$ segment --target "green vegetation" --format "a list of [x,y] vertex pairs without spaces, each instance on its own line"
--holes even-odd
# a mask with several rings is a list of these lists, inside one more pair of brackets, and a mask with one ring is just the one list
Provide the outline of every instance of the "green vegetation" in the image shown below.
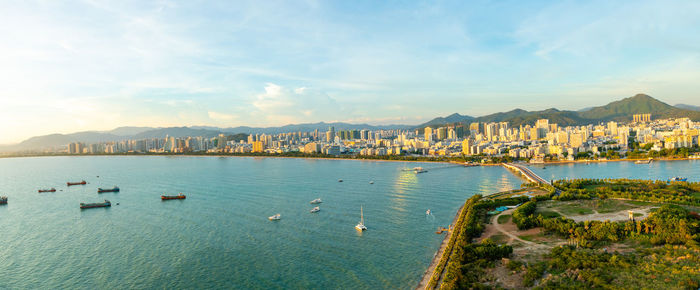
[[677,148],[669,149],[663,148],[659,150],[651,150],[653,143],[649,143],[642,145],[632,140],[629,145],[632,150],[627,153],[627,157],[631,159],[663,158],[686,158],[690,155],[695,153],[700,152],[700,149],[697,144],[692,147],[686,148]]
[[540,215],[541,215],[545,218],[556,218],[562,216],[558,213],[553,211],[548,211],[544,210],[540,211],[539,210],[535,212]]
[[504,215],[500,215],[497,220],[498,223],[500,224],[504,224],[509,222],[511,218],[511,215],[505,214]]
[[[700,284],[700,250],[683,246],[672,246],[668,245],[660,248],[644,249],[627,254],[610,253],[585,249],[577,249],[571,246],[557,247],[553,248],[547,256],[549,262],[538,264],[532,275],[536,279],[540,278],[544,270],[553,274],[539,286],[544,289],[608,289],[612,288],[637,289],[697,289]],[[526,282],[534,281],[531,279]]]
[[[698,184],[618,180],[593,181],[580,180],[576,181],[559,181],[554,184],[571,198],[583,198],[576,201],[562,201],[555,195],[541,196],[527,201],[513,211],[512,216],[502,215],[495,222],[505,223],[510,217],[520,230],[540,226],[544,231],[539,233],[519,236],[521,239],[545,246],[552,244],[551,236],[556,235],[567,239],[555,241],[557,245],[539,260],[540,252],[528,250],[518,255],[531,263],[525,267],[523,262],[511,259],[504,265],[511,271],[526,269],[522,277],[522,286],[547,289],[573,288],[577,289],[614,288],[674,288],[697,289],[700,284],[700,215],[679,205],[663,204],[646,218],[638,221],[588,221],[578,222],[561,216],[556,212],[597,212],[601,213],[622,211],[632,208],[650,205],[646,202],[623,200],[609,200],[604,198],[630,193],[631,198],[656,201],[668,200],[678,203],[693,203],[692,195],[698,192]],[[455,240],[440,288],[448,289],[481,289],[501,286],[481,283],[489,280],[489,270],[497,265],[495,261],[511,255],[512,246],[495,244],[509,242],[505,235],[500,234],[476,244],[470,241],[482,233],[486,212],[498,206],[523,203],[524,198],[484,199],[473,197],[465,205],[459,227],[455,227]],[[623,253],[615,252],[623,248]],[[511,245],[519,247],[518,242]]]
[[537,224],[534,214],[537,206],[535,201],[530,201],[520,206],[514,211],[512,216],[513,222],[517,225],[518,229],[528,229],[536,226]]
[[623,179],[576,179],[574,180],[559,180],[554,182],[554,186],[562,191],[562,194],[554,199],[561,200],[589,199],[596,198],[604,199],[609,198],[616,198],[666,203],[683,204],[687,205],[700,206],[700,183],[686,182],[673,182]]

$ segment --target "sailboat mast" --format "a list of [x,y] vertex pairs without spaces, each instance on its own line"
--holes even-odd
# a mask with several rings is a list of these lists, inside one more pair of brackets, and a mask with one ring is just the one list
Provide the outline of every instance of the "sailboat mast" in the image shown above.
[[365,225],[364,224],[363,211],[362,205],[361,207],[361,224]]

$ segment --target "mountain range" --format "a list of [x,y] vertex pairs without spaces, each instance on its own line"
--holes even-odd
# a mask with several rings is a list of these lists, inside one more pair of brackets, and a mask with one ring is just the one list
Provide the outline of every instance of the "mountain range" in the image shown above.
[[562,126],[581,125],[610,121],[627,122],[631,121],[634,114],[651,114],[653,119],[680,117],[687,117],[695,121],[700,120],[700,108],[695,106],[681,104],[676,106],[669,105],[645,94],[637,94],[637,95],[612,102],[604,106],[590,107],[576,111],[560,110],[553,108],[540,111],[528,111],[520,109],[497,113],[479,117],[473,117],[456,113],[445,117],[439,117],[417,126],[421,128],[429,126],[434,127],[454,123],[489,122],[509,122],[511,126],[518,126],[528,124],[534,124],[537,119],[549,119],[551,123],[556,123]]
[[653,119],[679,117],[688,117],[695,121],[700,120],[700,107],[681,104],[672,106],[644,94],[639,94],[603,106],[591,107],[576,111],[560,110],[553,108],[540,111],[528,111],[520,109],[497,113],[479,117],[474,117],[457,113],[444,117],[439,117],[417,126],[409,125],[394,125],[376,126],[365,124],[353,124],[337,122],[331,123],[318,123],[296,124],[275,127],[259,128],[246,126],[223,128],[208,126],[174,127],[163,128],[143,127],[121,127],[108,131],[88,131],[69,134],[55,134],[33,137],[15,145],[0,146],[0,152],[34,150],[64,146],[73,142],[80,142],[89,143],[156,138],[163,138],[167,136],[178,137],[194,136],[213,137],[222,133],[227,135],[238,134],[274,134],[299,131],[306,132],[317,130],[325,131],[332,126],[337,130],[357,130],[366,129],[370,130],[391,129],[416,129],[428,126],[434,127],[449,124],[479,122],[509,122],[511,126],[518,126],[528,124],[534,124],[537,119],[549,119],[551,123],[556,123],[562,126],[581,125],[610,121],[632,121],[632,114],[651,113]]
[[145,127],[121,127],[107,131],[87,131],[68,134],[54,134],[32,137],[17,144],[0,146],[0,152],[27,151],[64,146],[70,143],[77,142],[91,143],[158,138],[164,138],[168,136],[175,137],[200,136],[208,138],[215,137],[222,133],[227,135],[240,134],[275,134],[287,132],[307,132],[317,130],[324,132],[331,126],[338,130],[355,130],[366,129],[370,130],[391,129],[410,129],[416,126],[408,125],[392,125],[376,126],[365,124],[353,124],[338,122],[329,123],[319,122],[320,123],[294,124],[277,127],[258,128],[246,126],[223,128],[208,126],[174,127],[161,128]]

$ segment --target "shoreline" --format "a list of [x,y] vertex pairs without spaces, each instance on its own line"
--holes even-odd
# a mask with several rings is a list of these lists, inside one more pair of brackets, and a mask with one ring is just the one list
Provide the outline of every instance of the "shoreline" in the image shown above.
[[[445,249],[449,242],[451,236],[454,230],[454,227],[452,230],[447,232],[443,238],[440,247],[436,252],[428,267],[424,273],[421,280],[415,289],[426,289],[434,273],[436,267],[439,262],[444,254]],[[451,225],[454,225],[459,217],[465,205],[461,205],[451,223]]]
[[[640,158],[642,159],[636,158],[638,159],[622,159],[600,160],[567,160],[547,161],[543,163],[532,163],[526,162],[527,165],[546,165],[551,164],[555,165],[560,164],[569,164],[574,163],[572,164],[583,163],[595,163],[618,162],[628,162],[645,161],[650,158]],[[700,160],[700,159],[696,158],[684,157],[680,157],[676,158],[652,158],[652,162],[655,161],[679,161],[696,160]]]
[[18,155],[8,155],[6,156],[0,155],[0,159],[7,158],[30,158],[53,157],[131,157],[135,156],[140,157],[207,157],[244,158],[278,158],[301,159],[305,159],[312,160],[316,159],[323,160],[340,160],[363,161],[397,162],[420,163],[434,163],[457,164],[462,164],[451,160],[412,160],[390,159],[358,158],[349,158],[319,157],[295,156],[253,155],[237,155],[215,154],[57,154],[55,155],[28,155],[24,156]]

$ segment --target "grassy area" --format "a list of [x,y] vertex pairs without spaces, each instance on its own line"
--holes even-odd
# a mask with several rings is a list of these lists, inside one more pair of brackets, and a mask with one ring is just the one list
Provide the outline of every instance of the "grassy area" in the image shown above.
[[542,215],[545,218],[554,218],[562,216],[558,213],[553,211],[542,210],[538,210],[537,212],[536,210],[536,214],[538,213]]
[[496,243],[503,244],[507,242],[509,238],[506,235],[502,234],[495,234],[490,237],[490,239]]
[[[544,217],[558,217],[550,212],[557,211],[562,213],[567,216],[585,215],[597,213],[611,213],[643,207],[656,205],[654,203],[609,199],[595,199],[593,200],[579,200],[560,202],[551,201],[543,202],[538,204],[538,212],[542,213]],[[545,209],[550,209],[549,211]]]
[[589,207],[577,204],[573,203],[575,204],[569,204],[563,205],[557,209],[565,215],[585,215],[592,214],[595,212]]
[[504,224],[509,222],[511,218],[511,215],[507,214],[505,214],[500,216],[499,216],[497,220],[498,224]]
[[608,213],[631,209],[639,207],[635,205],[631,205],[619,200],[614,200],[606,199],[604,200],[596,200],[595,207],[596,211],[600,213]]

